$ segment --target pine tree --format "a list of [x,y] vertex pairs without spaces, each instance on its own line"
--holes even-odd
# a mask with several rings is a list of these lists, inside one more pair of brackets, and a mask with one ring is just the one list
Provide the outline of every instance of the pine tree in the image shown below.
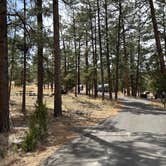
[[0,132],[5,132],[9,131],[9,109],[8,92],[8,55],[7,38],[7,1],[5,0],[1,0],[0,3]]
[[149,0],[151,15],[153,26],[154,34],[156,42],[156,46],[159,58],[160,65],[160,69],[161,73],[165,73],[165,67],[164,58],[161,45],[160,37],[159,33],[158,26],[156,18],[155,10],[153,0]]
[[58,4],[58,0],[53,0],[53,17],[54,33],[54,65],[54,115],[55,117],[62,116],[62,107],[61,90],[61,69],[60,71],[61,63],[60,51],[59,38],[59,17]]
[[43,14],[42,9],[43,11],[42,6],[42,0],[38,0],[36,1],[37,5],[36,3],[37,9],[37,16],[38,32],[37,30],[38,39],[37,43],[38,47],[38,53],[37,51],[38,59],[37,57],[38,61],[38,94],[37,99],[39,104],[42,104],[43,102],[43,76],[44,78],[43,71],[43,23],[42,12]]
[[26,111],[26,89],[27,73],[27,46],[26,39],[27,41],[26,35],[27,37],[26,26],[26,0],[24,0],[24,15],[23,20],[24,38],[24,42],[23,46],[24,44],[23,48],[24,46],[23,51],[23,79],[22,84],[23,88],[22,99],[22,111],[25,115]]

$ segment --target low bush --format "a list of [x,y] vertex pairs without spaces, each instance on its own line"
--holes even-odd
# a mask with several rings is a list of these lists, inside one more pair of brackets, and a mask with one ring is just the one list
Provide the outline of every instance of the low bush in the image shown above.
[[34,150],[38,142],[39,141],[43,139],[46,136],[47,132],[48,117],[47,110],[46,106],[43,104],[36,104],[36,109],[32,116],[31,116],[29,124],[29,130],[26,136],[24,142],[23,140],[22,146],[23,150],[27,152],[32,151]]

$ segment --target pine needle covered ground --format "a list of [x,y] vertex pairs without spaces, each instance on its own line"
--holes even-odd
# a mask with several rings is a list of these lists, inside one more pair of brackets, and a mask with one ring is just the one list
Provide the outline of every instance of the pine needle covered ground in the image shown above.
[[[93,126],[100,122],[109,117],[117,114],[119,103],[111,102],[107,100],[102,101],[101,99],[95,99],[82,95],[76,97],[71,93],[62,96],[63,102],[63,117],[59,118],[53,118],[53,97],[49,96],[51,92],[47,90],[43,93],[47,94],[44,99],[44,101],[48,108],[48,133],[47,138],[37,144],[37,148],[32,152],[27,153],[23,152],[20,147],[20,143],[25,136],[28,129],[28,120],[31,115],[34,111],[35,107],[34,107],[36,99],[36,96],[27,96],[27,115],[25,118],[21,112],[21,96],[15,94],[21,89],[19,88],[15,88],[12,90],[11,103],[11,122],[12,126],[11,131],[9,134],[9,139],[8,143],[9,143],[8,157],[4,160],[2,164],[8,166],[37,166],[41,161],[45,159],[58,149],[58,148],[71,140],[78,136],[72,129],[76,127],[80,127]],[[36,91],[35,87],[32,91]]]

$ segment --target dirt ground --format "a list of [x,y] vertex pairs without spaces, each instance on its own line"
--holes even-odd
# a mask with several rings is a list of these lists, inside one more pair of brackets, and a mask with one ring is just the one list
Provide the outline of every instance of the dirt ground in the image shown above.
[[[20,142],[24,138],[25,134],[28,129],[28,118],[34,110],[34,105],[36,101],[36,96],[27,96],[27,115],[28,116],[24,117],[20,110],[21,110],[21,96],[15,94],[21,89],[19,88],[13,88],[11,95],[11,105],[10,109],[11,111],[10,115],[11,123],[11,130],[9,134],[8,145],[9,149],[5,159],[0,161],[0,166],[37,166],[41,161],[45,159],[57,150],[61,146],[68,142],[78,135],[72,131],[72,128],[76,127],[93,126],[107,118],[113,116],[117,114],[118,110],[117,108],[120,108],[118,103],[113,102],[106,100],[102,101],[101,99],[93,99],[83,95],[76,97],[72,94],[63,95],[62,97],[63,103],[62,107],[63,111],[63,117],[59,118],[53,118],[53,97],[47,96],[52,93],[47,89],[43,92],[47,95],[43,98],[48,108],[49,121],[48,128],[48,134],[46,139],[38,144],[36,149],[34,152],[28,153],[23,152],[19,147]],[[28,91],[29,90],[36,92],[36,87],[28,87]]]

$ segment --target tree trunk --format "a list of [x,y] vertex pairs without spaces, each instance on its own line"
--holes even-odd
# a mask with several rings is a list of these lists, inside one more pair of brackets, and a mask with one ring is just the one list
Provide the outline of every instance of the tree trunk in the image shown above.
[[[134,96],[135,96],[135,86],[134,82],[135,78],[134,80],[134,73],[133,75],[134,71],[134,54],[132,49],[134,49],[130,47],[130,79],[131,91],[131,95]],[[130,42],[132,42],[133,38],[132,37]]]
[[98,60],[97,55],[97,25],[96,20],[97,22],[96,16],[95,14],[95,20],[94,35],[94,68],[95,66],[94,75],[94,97],[96,98],[98,96],[97,81],[97,58]]
[[102,43],[101,39],[102,41],[101,36],[101,29],[100,20],[101,22],[100,17],[100,9],[99,0],[97,0],[97,7],[98,21],[98,28],[99,42],[99,47],[100,61],[101,76],[102,93],[102,100],[104,100],[104,78],[103,63],[102,48]]
[[[85,54],[85,64],[86,72],[87,72],[89,67],[88,58],[88,38],[87,40],[88,37],[88,33],[86,28],[86,39],[85,43],[86,47]],[[85,87],[86,85],[86,92],[85,92],[87,96],[88,94],[88,81],[86,77]]]
[[37,53],[38,57],[38,89],[37,100],[39,104],[42,104],[43,102],[43,76],[44,78],[43,71],[43,26],[42,11],[42,0],[37,0],[37,18],[38,32],[37,30],[38,34],[37,33],[38,37],[39,35],[37,43],[38,51]]
[[135,89],[136,93],[135,94],[137,97],[139,85],[140,80],[139,82],[140,78],[139,80],[140,74],[140,63],[141,49],[141,30],[140,23],[141,19],[139,15],[138,31],[138,55],[137,60],[136,75],[136,82],[135,87],[136,85]]
[[157,22],[155,14],[155,10],[153,2],[153,0],[149,0],[150,7],[152,20],[154,32],[154,34],[156,42],[157,53],[158,53],[160,65],[160,69],[161,73],[164,73],[165,71],[165,67],[164,58],[161,45],[160,38],[160,34],[159,34]]
[[54,36],[54,115],[55,117],[62,116],[62,107],[61,90],[61,69],[60,71],[61,63],[60,51],[59,36],[59,15],[58,4],[58,0],[53,0],[53,14]]
[[126,46],[126,38],[125,29],[124,20],[124,16],[123,16],[122,20],[122,24],[123,34],[122,32],[123,38],[123,42],[124,56],[125,60],[124,58],[125,64],[125,74],[124,72],[125,79],[124,77],[125,85],[125,90],[127,90],[127,96],[130,96],[130,92],[129,81],[129,67],[128,58],[128,54]]
[[166,4],[163,4],[163,17],[162,15],[163,21],[162,20],[163,27],[164,41],[164,51],[165,49],[164,55],[166,59],[166,23],[165,18],[166,20],[166,14],[164,8],[165,10]]
[[[94,36],[93,23],[93,17],[91,5],[89,0],[88,4],[89,2],[89,15],[90,21],[89,19],[90,23],[90,28],[91,42],[92,51],[93,57],[93,61],[94,73],[93,80],[94,92],[94,96],[96,99],[97,95],[97,68],[96,55],[95,48],[94,44],[95,44],[94,40]],[[95,30],[96,28],[96,16],[95,18]]]
[[122,13],[121,9],[122,11],[121,7],[122,8],[121,4],[121,0],[119,0],[119,14],[118,29],[117,41],[116,50],[116,73],[115,88],[115,100],[119,99],[118,98],[119,83],[119,61],[120,47],[120,38],[121,24],[121,17]]
[[77,63],[78,67],[77,65],[78,70],[77,75],[77,84],[78,88],[77,91],[78,89],[78,94],[80,94],[80,83],[81,85],[80,80],[80,57],[81,45],[81,41],[80,40],[82,39],[79,39],[79,46],[78,50],[79,48],[78,52],[79,50],[77,61]]
[[5,132],[9,131],[9,108],[8,91],[8,56],[7,39],[7,4],[6,0],[1,0],[0,3],[0,132]]
[[74,10],[73,8],[73,19],[74,33],[74,46],[75,60],[75,97],[77,97],[77,88],[78,82],[77,84],[78,80],[77,75],[78,77],[77,72],[77,66],[78,68],[77,63],[77,48],[76,35],[76,22],[74,12],[75,14]]
[[24,48],[23,55],[24,53],[23,62],[23,85],[22,89],[23,87],[22,100],[22,110],[23,114],[26,114],[26,84],[27,76],[26,78],[27,72],[27,61],[26,63],[27,59],[27,57],[26,53],[27,55],[27,51],[26,36],[26,0],[24,0]]
[[166,25],[164,23],[164,42],[165,46],[164,44],[165,48],[165,58],[166,56]]
[[109,99],[113,100],[112,99],[112,91],[111,76],[110,65],[110,61],[109,46],[109,39],[108,30],[109,32],[108,25],[108,9],[107,0],[105,0],[105,26],[106,40],[106,53],[107,67],[107,74],[108,80],[109,94]]

